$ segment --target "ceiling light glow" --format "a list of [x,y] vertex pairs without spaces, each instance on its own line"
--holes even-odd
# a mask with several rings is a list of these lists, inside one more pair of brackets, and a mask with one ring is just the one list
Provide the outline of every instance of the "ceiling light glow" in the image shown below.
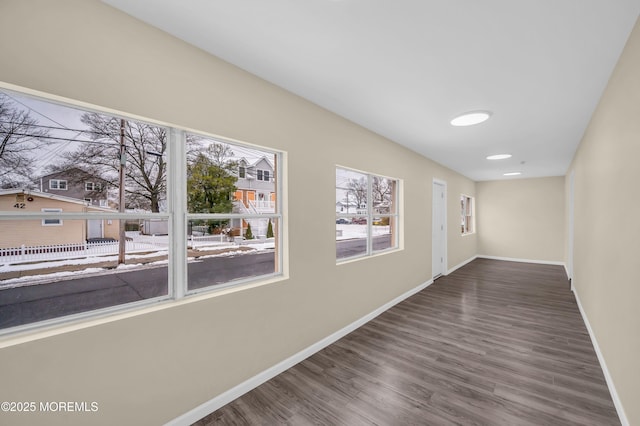
[[486,159],[491,160],[499,160],[511,158],[513,156],[510,154],[497,154],[495,155],[491,155],[486,157]]
[[515,176],[523,174],[520,172],[507,172],[509,173],[505,173],[502,175],[507,176]]
[[471,112],[468,112],[458,116],[451,120],[451,125],[456,126],[469,126],[481,123],[487,120],[491,117],[491,112],[487,111],[475,111]]

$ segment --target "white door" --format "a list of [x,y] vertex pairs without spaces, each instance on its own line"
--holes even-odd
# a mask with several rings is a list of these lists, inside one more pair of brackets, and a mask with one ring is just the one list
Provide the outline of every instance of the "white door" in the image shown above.
[[435,278],[446,273],[446,183],[434,180],[433,185],[432,214],[432,277]]
[[100,219],[95,219],[91,220],[87,220],[87,239],[96,238],[103,238],[103,221]]

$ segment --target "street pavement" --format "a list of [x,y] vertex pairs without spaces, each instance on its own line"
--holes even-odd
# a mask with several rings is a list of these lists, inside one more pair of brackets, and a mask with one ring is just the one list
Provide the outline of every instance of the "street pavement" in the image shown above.
[[[128,271],[114,271],[100,275],[84,276],[43,284],[0,290],[0,329],[16,326],[103,308],[164,296],[168,295],[168,267],[164,266],[151,266]],[[272,273],[275,269],[275,252],[261,252],[221,257],[202,258],[188,264],[189,288],[191,290],[247,277]]]
[[[115,270],[95,275],[81,275],[63,278],[58,281],[0,290],[0,329],[11,327],[139,301],[168,295],[168,269],[166,265],[159,266],[145,266],[131,270],[119,271]],[[188,263],[188,290],[195,290],[249,277],[270,274],[275,271],[275,253],[270,251],[219,257],[202,257]],[[366,239],[351,239],[336,241],[336,255],[338,259],[354,256],[366,252]],[[373,250],[382,250],[391,246],[390,235],[373,237]]]

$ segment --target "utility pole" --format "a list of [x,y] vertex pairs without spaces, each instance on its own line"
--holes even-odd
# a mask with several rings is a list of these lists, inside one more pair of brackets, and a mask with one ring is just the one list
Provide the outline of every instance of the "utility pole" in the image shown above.
[[[126,160],[125,137],[125,127],[126,123],[124,119],[121,119],[120,126],[120,155],[119,178],[119,213],[125,213],[125,172]],[[125,224],[125,219],[119,219],[119,245],[118,264],[124,264],[125,262],[126,241]]]

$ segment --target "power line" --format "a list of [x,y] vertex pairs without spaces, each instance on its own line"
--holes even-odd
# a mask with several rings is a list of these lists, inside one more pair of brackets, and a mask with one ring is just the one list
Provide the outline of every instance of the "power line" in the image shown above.
[[16,102],[37,114],[54,123],[67,129],[68,128],[64,125],[52,119],[44,114],[25,104],[6,92],[3,91],[2,93],[12,99]]
[[[19,133],[11,132],[12,135],[42,139],[47,139],[65,141],[76,142],[96,144],[106,145],[111,146],[116,148],[119,146],[114,143],[103,142],[90,140],[85,140],[66,138],[50,136],[43,136],[39,135],[37,136],[29,134],[23,133]],[[9,134],[8,132],[0,132],[0,134]]]
[[[29,124],[30,127],[36,127],[57,130],[66,131],[70,131],[80,133],[90,133],[105,136],[111,135],[108,133],[102,132],[89,130],[73,129],[65,127],[60,127],[48,126],[37,124]],[[22,124],[22,123],[0,120],[0,123],[9,124]]]

